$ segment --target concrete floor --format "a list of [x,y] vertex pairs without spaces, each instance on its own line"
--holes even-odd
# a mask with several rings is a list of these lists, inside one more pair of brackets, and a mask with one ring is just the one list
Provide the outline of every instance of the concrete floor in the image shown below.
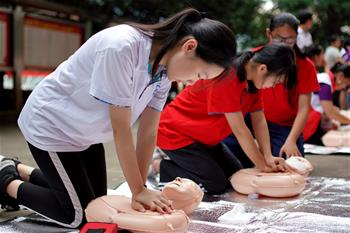
[[[34,166],[36,165],[31,155],[27,145],[23,137],[16,124],[2,124],[0,127],[0,154],[7,156],[18,157],[23,163]],[[343,155],[306,155],[306,158],[313,164],[315,168],[311,175],[314,176],[336,177],[343,178],[350,178],[350,155],[345,156]],[[113,143],[105,143],[106,156],[108,183],[108,188],[114,188],[124,181],[123,174],[119,165]],[[134,128],[134,136],[136,133],[136,128]]]
[[[31,155],[31,153],[24,138],[16,124],[0,124],[0,154],[11,157],[17,157],[23,163],[32,166],[37,167],[35,162]],[[106,155],[107,172],[108,180],[108,188],[114,188],[116,187],[125,180],[117,158],[113,142],[104,144]]]

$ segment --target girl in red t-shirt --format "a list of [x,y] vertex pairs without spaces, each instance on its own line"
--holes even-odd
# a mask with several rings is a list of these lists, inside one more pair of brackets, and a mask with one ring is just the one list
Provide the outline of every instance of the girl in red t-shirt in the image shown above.
[[[156,171],[160,171],[160,183],[168,182],[177,177],[182,177],[191,179],[197,183],[208,193],[219,193],[225,191],[229,184],[228,178],[235,172],[242,167],[229,150],[220,142],[232,132],[236,136],[244,151],[258,168],[266,172],[281,171],[285,170],[283,159],[273,157],[271,152],[267,124],[263,113],[259,89],[263,87],[271,86],[283,82],[293,89],[296,78],[296,66],[292,49],[287,46],[279,44],[269,44],[254,52],[250,51],[244,53],[235,59],[234,66],[228,73],[212,80],[199,80],[193,85],[186,88],[166,107],[161,115],[157,144],[169,159],[155,160],[153,164]],[[244,122],[244,116],[247,112],[251,112],[254,130],[260,151],[251,133]]]
[[[319,86],[316,75],[316,70],[312,62],[302,54],[296,44],[297,32],[299,21],[295,16],[289,13],[280,13],[272,17],[269,28],[267,31],[267,35],[271,42],[282,42],[292,47],[295,51],[298,74],[296,89],[292,91],[288,91],[282,84],[274,87],[262,90],[265,114],[267,121],[271,124],[271,128],[279,128],[290,129],[289,133],[283,134],[287,131],[274,130],[274,134],[271,134],[271,141],[275,146],[272,150],[275,156],[303,156],[303,140],[301,135],[309,114],[311,97],[311,93],[319,90]],[[278,99],[275,98],[278,94]]]
[[[304,156],[302,131],[307,120],[310,108],[311,93],[319,90],[319,86],[316,75],[316,70],[312,62],[302,53],[296,44],[297,32],[299,21],[295,16],[289,13],[283,12],[272,17],[269,27],[266,32],[267,36],[270,40],[270,43],[283,43],[293,48],[296,57],[297,73],[298,73],[296,87],[293,89],[288,88],[284,83],[280,83],[271,87],[262,90],[262,96],[265,116],[267,120],[271,145],[271,151],[274,156],[282,156],[286,157],[295,156]],[[242,163],[244,167],[252,167],[251,163],[235,138],[231,135],[229,138],[225,139],[225,144],[234,152],[236,156]],[[245,120],[250,122],[249,118]]]

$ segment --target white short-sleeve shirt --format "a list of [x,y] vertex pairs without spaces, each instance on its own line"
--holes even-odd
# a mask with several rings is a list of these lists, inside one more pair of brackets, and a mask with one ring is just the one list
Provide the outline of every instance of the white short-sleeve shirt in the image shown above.
[[296,41],[296,43],[300,50],[305,51],[303,50],[307,47],[309,47],[313,44],[312,35],[309,33],[311,32],[305,32],[302,28],[298,27],[297,43]]
[[[311,100],[311,105],[314,110],[321,113],[324,113],[324,110],[321,104],[320,98],[318,93],[312,93]],[[325,84],[331,87],[331,91],[333,92],[332,82],[330,77],[328,73],[324,72],[322,73],[318,73],[317,75],[317,79],[319,84]]]
[[331,68],[336,64],[337,60],[341,58],[341,57],[339,49],[333,46],[330,46],[326,48],[324,56],[327,66]]
[[152,43],[151,39],[129,25],[118,25],[101,31],[93,36],[77,50],[74,54],[61,64],[54,72],[49,75],[34,89],[21,112],[18,122],[20,128],[27,141],[36,147],[48,151],[79,151],[84,150],[93,144],[107,142],[113,138],[113,134],[109,114],[109,105],[130,107],[132,112],[130,126],[136,121],[145,108],[149,106],[159,111],[163,109],[171,83],[166,77],[149,86],[150,76],[148,70],[149,57]]

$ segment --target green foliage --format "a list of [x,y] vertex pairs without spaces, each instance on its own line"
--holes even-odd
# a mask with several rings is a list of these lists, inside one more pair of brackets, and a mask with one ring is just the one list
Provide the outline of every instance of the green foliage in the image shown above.
[[[324,46],[328,45],[327,39],[333,34],[342,34],[340,27],[346,25],[350,25],[350,19],[349,15],[350,9],[350,0],[292,0],[294,1],[286,0],[274,0],[274,2],[279,9],[290,12],[296,14],[302,9],[308,9],[312,11],[315,17],[315,22],[311,32],[313,36],[314,41]],[[344,34],[344,36],[350,36],[345,34]]]
[[[106,26],[113,20],[130,20],[148,23],[154,23],[187,7],[193,7],[203,12],[207,12],[209,17],[220,20],[228,25],[235,33],[241,49],[252,47],[268,42],[265,35],[265,30],[268,26],[270,17],[280,11],[287,11],[296,14],[302,9],[310,9],[314,14],[316,19],[313,28],[311,32],[315,41],[325,45],[327,44],[327,37],[334,33],[340,33],[340,26],[346,25],[350,25],[350,18],[348,12],[350,12],[350,0],[214,0],[115,0],[50,0],[55,2],[72,6],[78,7],[88,12],[93,17],[103,19],[95,23],[95,32]],[[262,9],[262,5],[267,2],[272,2],[275,6],[268,11]]]
[[209,17],[212,18],[217,19],[227,24],[235,33],[239,39],[242,47],[255,46],[264,42],[265,38],[264,33],[266,25],[266,15],[257,13],[264,0],[250,0],[246,1],[242,0],[218,0],[214,1],[206,0],[189,0],[185,1],[171,0],[166,1],[158,0],[116,0],[118,12],[122,12],[121,17],[125,17],[144,22],[157,22],[160,17],[166,17],[174,13],[187,7],[193,7],[203,12],[207,12]]
[[51,1],[66,5],[78,7],[87,11],[89,15],[104,20],[95,22],[93,30],[97,31],[106,26],[113,20],[128,20],[137,21],[145,23],[154,23],[187,7],[193,7],[203,12],[207,12],[209,18],[217,19],[227,24],[235,33],[240,43],[241,47],[245,47],[256,46],[266,42],[265,31],[267,20],[267,14],[259,14],[258,11],[264,0],[177,0],[89,0],[51,0]]

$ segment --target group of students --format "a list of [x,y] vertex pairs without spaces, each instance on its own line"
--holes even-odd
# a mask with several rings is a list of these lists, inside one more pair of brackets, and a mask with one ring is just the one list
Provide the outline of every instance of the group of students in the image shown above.
[[243,53],[236,58],[230,73],[226,74],[226,79],[202,80],[186,88],[169,104],[165,108],[161,116],[159,127],[157,144],[168,159],[159,159],[154,162],[154,169],[160,173],[160,183],[166,183],[178,176],[192,179],[196,182],[208,193],[220,193],[226,190],[230,185],[228,178],[237,170],[254,166],[268,172],[285,170],[284,160],[280,157],[303,156],[303,144],[302,131],[308,117],[312,92],[318,91],[319,87],[316,77],[316,71],[311,61],[302,54],[296,44],[297,31],[299,22],[295,16],[289,13],[280,13],[272,18],[266,33],[270,41],[267,45]]
[[313,14],[307,10],[301,10],[298,15],[300,22],[298,30],[297,45],[314,64],[317,71],[317,80],[320,85],[320,90],[312,93],[311,100],[311,111],[308,117],[307,123],[303,131],[304,140],[308,143],[320,145],[323,145],[321,138],[328,131],[332,129],[337,129],[339,123],[346,125],[350,125],[350,118],[338,110],[347,110],[350,106],[350,64],[349,60],[350,46],[350,37],[345,38],[343,44],[341,36],[334,34],[330,35],[329,39],[329,45],[324,52],[322,47],[312,41],[312,37],[309,31],[312,27],[313,23]]
[[[228,178],[240,168],[254,166],[265,172],[286,171],[283,157],[303,155],[303,141],[302,132],[308,116],[312,93],[319,90],[315,68],[311,61],[302,54],[296,45],[298,21],[291,13],[281,13],[273,17],[266,33],[270,41],[265,45],[237,55],[235,37],[232,31],[221,22],[204,17],[199,11],[190,8],[182,11],[157,24],[151,25],[128,23],[108,28],[94,35],[68,59],[38,85],[30,95],[20,115],[18,123],[39,168],[32,168],[14,159],[6,157],[0,157],[0,203],[4,206],[16,208],[19,203],[63,226],[76,228],[85,223],[84,209],[91,200],[106,194],[107,190],[105,157],[103,143],[114,139],[118,158],[126,180],[132,193],[132,208],[141,211],[148,209],[164,213],[172,213],[172,204],[158,191],[150,190],[145,186],[149,166],[156,145],[166,154],[166,158],[152,161],[153,166],[160,174],[160,182],[168,182],[177,177],[190,178],[201,186],[206,193],[222,193],[230,186]],[[189,84],[174,100],[163,109],[172,81],[182,81]],[[131,127],[138,118],[139,122],[136,146],[133,142]]]
[[307,49],[306,54],[314,64],[317,70],[317,79],[320,85],[320,91],[312,93],[311,109],[308,120],[303,132],[304,137],[306,142],[318,145],[323,145],[321,138],[328,130],[335,129],[339,126],[333,123],[337,122],[344,125],[350,125],[350,118],[344,114],[339,110],[348,108],[348,101],[347,99],[349,94],[350,80],[350,64],[345,62],[344,63],[338,62],[334,64],[331,68],[326,65],[323,48],[319,45],[315,44]]

